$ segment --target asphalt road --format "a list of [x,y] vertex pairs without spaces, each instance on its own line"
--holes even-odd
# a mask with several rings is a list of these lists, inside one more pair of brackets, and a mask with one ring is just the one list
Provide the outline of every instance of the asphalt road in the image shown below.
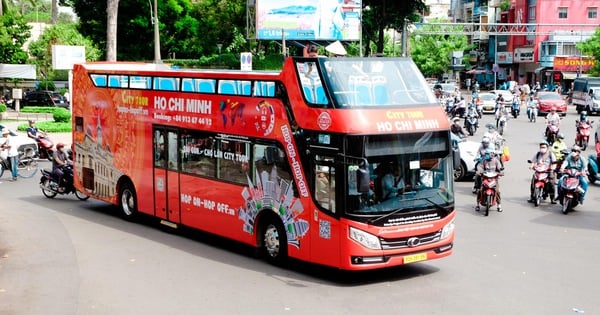
[[[456,183],[457,205],[456,240],[454,254],[448,258],[372,272],[348,273],[294,261],[289,268],[278,268],[256,259],[248,248],[199,233],[188,232],[176,233],[165,231],[149,220],[136,224],[124,221],[117,216],[114,208],[95,200],[79,201],[73,196],[60,196],[52,200],[45,199],[37,185],[38,177],[0,184],[0,314],[364,314],[573,314],[575,309],[590,314],[600,314],[598,262],[600,258],[600,187],[591,184],[585,204],[569,215],[561,214],[559,206],[546,202],[537,208],[526,202],[531,173],[525,161],[536,152],[544,127],[541,120],[532,125],[523,116],[509,121],[506,136],[513,157],[506,165],[506,175],[502,180],[504,213],[492,212],[488,218],[474,211],[475,204],[470,181]],[[574,138],[574,122],[576,115],[573,111],[563,120],[563,131],[570,143]],[[474,138],[479,141],[484,130],[479,130]],[[492,118],[486,115],[483,124]]]

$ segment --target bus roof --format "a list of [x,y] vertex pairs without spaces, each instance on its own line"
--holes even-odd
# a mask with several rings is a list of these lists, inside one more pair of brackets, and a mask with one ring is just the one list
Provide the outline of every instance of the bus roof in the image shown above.
[[162,72],[161,75],[168,74],[169,72],[178,73],[184,72],[213,74],[236,73],[241,73],[250,75],[271,76],[276,76],[280,75],[280,71],[248,71],[224,69],[204,69],[182,68],[173,68],[166,64],[161,64],[137,62],[86,62],[79,65],[85,68],[89,71],[107,71],[116,73],[131,72],[131,71],[140,72],[146,71],[151,72],[158,71]]

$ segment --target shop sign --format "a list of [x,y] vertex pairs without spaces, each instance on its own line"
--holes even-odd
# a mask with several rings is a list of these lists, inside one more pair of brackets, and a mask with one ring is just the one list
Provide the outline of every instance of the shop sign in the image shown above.
[[532,48],[515,48],[513,61],[516,63],[533,62],[534,60],[534,49]]
[[567,72],[585,72],[590,69],[595,65],[595,60],[587,56],[554,56],[554,62],[553,66],[554,70],[558,71]]

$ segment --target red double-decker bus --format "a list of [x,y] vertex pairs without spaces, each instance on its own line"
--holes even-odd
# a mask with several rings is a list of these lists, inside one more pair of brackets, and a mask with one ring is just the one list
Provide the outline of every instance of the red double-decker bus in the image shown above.
[[423,77],[412,61],[406,58],[288,58],[280,72],[166,69],[163,65],[116,62],[83,63],[74,66],[72,95],[75,180],[76,188],[97,199],[117,205],[125,218],[132,219],[138,214],[146,214],[173,228],[184,226],[211,233],[256,247],[270,262],[283,263],[288,257],[347,270],[375,269],[444,257],[452,253],[454,234],[454,194],[449,122]]

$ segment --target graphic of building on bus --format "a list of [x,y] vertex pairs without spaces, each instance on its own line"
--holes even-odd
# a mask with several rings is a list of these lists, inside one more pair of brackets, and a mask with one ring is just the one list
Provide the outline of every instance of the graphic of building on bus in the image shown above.
[[96,119],[95,134],[95,138],[90,125],[85,130],[84,142],[75,142],[75,149],[79,163],[76,164],[76,172],[88,180],[84,185],[88,191],[102,197],[114,196],[116,192],[117,181],[123,174],[119,169],[114,167],[114,156],[110,149],[109,145],[103,141],[103,135],[100,116]]
[[249,176],[248,179],[248,186],[243,189],[242,194],[246,205],[238,210],[238,216],[244,223],[244,231],[253,235],[255,219],[259,212],[264,207],[268,207],[277,213],[281,218],[286,231],[288,243],[295,246],[299,246],[299,239],[305,235],[309,229],[309,225],[306,220],[298,219],[298,217],[304,210],[302,205],[299,200],[293,196],[293,185],[283,179],[276,183],[278,177],[276,173],[275,166],[270,173],[262,170],[261,174],[256,174],[257,181],[256,188]]

